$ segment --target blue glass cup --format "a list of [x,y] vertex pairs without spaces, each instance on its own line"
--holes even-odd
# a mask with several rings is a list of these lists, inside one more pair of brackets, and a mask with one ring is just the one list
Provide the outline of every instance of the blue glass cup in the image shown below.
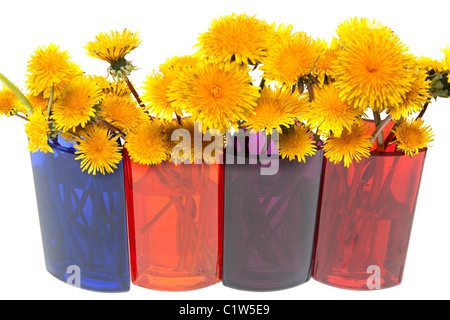
[[49,273],[58,279],[76,287],[97,292],[127,292],[130,288],[129,258],[127,236],[126,199],[125,195],[123,163],[120,163],[114,173],[105,175],[99,174],[94,176],[80,170],[80,161],[76,160],[75,149],[60,137],[57,141],[49,143],[55,153],[36,152],[31,154],[32,166],[46,267]]

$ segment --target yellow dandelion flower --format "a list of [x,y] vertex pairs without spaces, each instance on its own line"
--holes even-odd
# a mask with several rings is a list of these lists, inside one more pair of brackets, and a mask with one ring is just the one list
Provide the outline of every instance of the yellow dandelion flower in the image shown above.
[[128,53],[137,48],[141,41],[138,36],[138,33],[134,33],[126,29],[124,29],[121,33],[117,31],[108,33],[99,33],[96,37],[96,42],[89,42],[85,47],[89,56],[103,60],[113,64],[118,62],[124,58]]
[[122,154],[121,152],[122,148],[117,141],[119,137],[115,137],[105,128],[99,125],[89,125],[81,132],[82,138],[78,138],[75,147],[78,151],[74,152],[79,156],[74,160],[81,160],[81,167],[83,172],[87,170],[89,174],[96,175],[98,171],[104,175],[107,173],[113,173],[122,159]]
[[374,110],[381,111],[388,106],[397,106],[403,102],[406,94],[411,88],[411,70],[407,69],[411,63],[412,57],[404,53],[408,50],[390,29],[376,22],[365,19],[357,20],[356,18],[339,25],[338,34],[345,50],[338,51],[338,58],[334,68],[336,80],[336,85],[341,91],[341,96],[351,104],[364,110],[369,106]]
[[184,154],[184,149],[181,149],[175,160],[172,156],[172,152],[170,152],[171,161],[175,163],[184,163],[188,158],[192,164],[197,159],[203,160],[203,151],[206,146],[208,142],[202,141],[202,150],[196,150],[194,138],[196,134],[204,135],[195,124],[194,120],[191,118],[185,118],[181,120],[181,124],[177,121],[168,121],[164,122],[164,132],[167,137],[169,146],[168,150],[172,151],[180,142],[183,142],[185,132],[183,132],[183,138],[179,139],[179,141],[172,141],[172,135],[178,130],[187,130],[188,136],[190,139],[190,146],[189,153]]
[[337,57],[337,51],[340,50],[340,42],[334,37],[330,46],[325,42],[318,42],[322,49],[320,53],[319,57],[316,61],[312,73],[317,79],[319,83],[319,86],[322,86],[324,84],[326,77],[330,81],[334,76],[334,64]]
[[26,83],[31,95],[38,95],[43,93],[45,98],[49,98],[52,85],[54,88],[54,97],[58,97],[66,83],[70,82],[73,78],[81,75],[82,73],[79,66],[69,60],[70,58],[67,51],[60,51],[59,47],[54,44],[51,44],[46,47],[39,47],[35,52],[28,63]]
[[337,32],[339,39],[345,48],[349,43],[353,43],[359,41],[364,38],[370,38],[374,35],[382,33],[384,37],[393,36],[392,30],[383,25],[381,22],[375,20],[371,20],[367,18],[361,18],[359,19],[355,17],[343,22],[337,27]]
[[102,91],[105,96],[111,93],[122,97],[126,96],[130,96],[130,98],[132,94],[126,82],[124,81],[119,80],[111,82],[106,79],[108,78],[101,76],[90,76],[90,78],[94,80]]
[[49,103],[49,99],[44,98],[44,96],[42,92],[41,94],[37,95],[28,95],[27,97],[32,107],[34,112],[40,112],[45,114],[47,111],[47,110]]
[[187,113],[192,114],[194,119],[202,122],[204,132],[208,129],[217,129],[223,132],[231,126],[237,126],[238,121],[242,120],[246,120],[249,115],[253,113],[253,109],[259,96],[259,87],[252,86],[252,79],[248,73],[251,69],[242,67],[234,63],[225,65],[214,64],[202,61],[195,67],[180,73],[179,78],[172,84],[168,94],[170,100],[175,108],[184,109]]
[[169,59],[163,64],[159,66],[160,71],[164,74],[167,72],[175,71],[178,72],[184,71],[183,70],[195,67],[200,60],[201,59],[197,56],[193,55],[188,55],[184,56],[180,56],[182,57],[175,56]]
[[177,75],[174,71],[170,72],[167,71],[163,74],[154,72],[148,75],[143,87],[144,93],[141,97],[143,102],[147,104],[146,108],[151,113],[156,114],[156,117],[161,119],[172,120],[176,114],[181,114],[181,109],[173,105],[168,97],[168,93],[171,85],[177,79]]
[[[26,116],[27,115],[30,113],[31,113],[29,109],[30,108],[28,108],[20,102],[19,102],[16,108],[16,112],[19,113],[20,113]],[[26,98],[29,100],[31,99]]]
[[[27,95],[27,98],[30,103],[33,110],[33,112],[40,112],[45,114],[47,111],[49,100],[48,98],[44,98],[44,94],[42,93],[38,95]],[[28,108],[21,102],[19,100],[18,105],[18,110],[24,114],[28,114],[29,112]]]
[[403,151],[407,155],[412,157],[418,154],[420,149],[427,148],[433,140],[433,134],[430,126],[424,126],[424,120],[420,119],[417,120],[411,119],[410,120],[402,122],[398,127],[393,130],[396,136],[397,141],[393,142],[397,144],[397,148]]
[[49,135],[51,132],[49,125],[45,116],[42,112],[36,111],[29,116],[29,121],[26,125],[26,133],[29,141],[28,148],[32,153],[40,151],[45,153],[49,152],[53,153],[52,149],[48,143]]
[[[194,163],[195,159],[200,160],[204,159],[203,158],[203,153],[204,149],[210,142],[202,140],[202,148],[198,150],[195,147],[195,141],[194,137],[200,135],[202,135],[200,128],[195,126],[195,122],[193,118],[189,117],[182,120],[181,125],[181,129],[185,129],[188,131],[191,138],[191,148],[190,157],[191,163]],[[183,154],[183,156],[180,161],[184,161],[185,158]]]
[[[172,142],[171,139],[173,133],[177,130],[182,128],[182,126],[178,121],[178,120],[173,119],[175,120],[167,121],[165,120],[161,121],[161,125],[163,126],[163,131],[164,133],[167,137],[169,144],[173,145],[179,143],[177,142]],[[185,121],[185,119],[182,119],[182,121]]]
[[[173,121],[167,124],[165,131],[169,140],[171,140],[172,134],[175,130],[180,129],[188,130],[191,144],[190,152],[190,162],[194,163],[196,159],[201,161],[204,160],[210,163],[217,156],[216,151],[218,151],[221,155],[223,152],[224,145],[214,149],[211,154],[206,154],[204,158],[205,149],[212,143],[211,141],[203,140],[201,147],[196,147],[194,138],[199,135],[202,137],[203,133],[198,125],[197,127],[193,117],[183,118],[180,125],[177,121]],[[183,162],[189,157],[189,155],[182,152],[180,152],[178,159],[175,159],[176,161],[171,160],[176,163]],[[171,144],[170,149],[171,151],[180,141],[170,141],[169,143]],[[223,138],[225,142],[225,135]],[[219,144],[214,144],[217,146]]]
[[325,157],[335,164],[339,164],[343,159],[345,167],[349,167],[353,161],[359,162],[364,157],[370,157],[370,151],[373,145],[369,131],[370,129],[365,125],[358,125],[356,124],[352,126],[351,130],[344,129],[340,137],[335,137],[331,136],[324,144]]
[[102,92],[102,98],[107,95],[112,94],[123,97],[127,96],[131,97],[131,92],[126,82],[121,80],[122,79],[116,79],[118,80],[112,82],[107,79],[106,77],[102,76],[94,76],[90,75],[89,78],[93,80],[98,86],[99,88]]
[[71,131],[63,132],[61,131],[57,134],[64,139],[67,143],[72,144],[77,141],[77,137],[75,134],[79,135],[80,131],[77,134],[77,131],[75,130]]
[[88,78],[94,81],[97,85],[102,91],[106,91],[106,90],[110,89],[110,88],[112,84],[111,83],[106,77],[102,76],[93,75],[89,75]]
[[129,75],[135,68],[132,63],[126,60],[125,56],[133,50],[137,48],[141,41],[138,36],[138,33],[134,33],[126,29],[124,29],[121,33],[117,31],[108,33],[100,33],[95,37],[96,41],[88,43],[85,47],[88,56],[100,59],[109,62],[110,66],[108,70],[113,76]]
[[420,112],[423,108],[424,104],[431,103],[431,99],[433,96],[430,91],[430,85],[431,81],[427,79],[428,75],[425,70],[419,70],[414,76],[414,80],[411,89],[407,92],[404,100],[399,106],[395,107],[388,108],[388,111],[394,120],[399,120],[403,117],[407,118],[407,117],[415,112]]
[[443,61],[439,61],[428,57],[423,57],[423,56],[418,59],[417,60],[417,65],[420,70],[424,70],[428,72],[441,73],[443,72],[445,68],[444,65]]
[[78,126],[84,127],[90,120],[94,116],[96,111],[95,107],[101,95],[101,92],[95,81],[86,77],[78,77],[68,84],[61,95],[61,99],[56,101],[53,106],[53,113],[52,117],[56,124],[56,129],[66,131],[73,129]]
[[0,116],[3,115],[9,116],[13,115],[16,111],[16,107],[19,103],[19,100],[15,94],[9,89],[5,86],[4,85],[2,90],[0,90]]
[[287,133],[281,134],[279,140],[279,152],[282,159],[288,158],[291,162],[296,159],[300,162],[305,162],[307,156],[312,156],[316,153],[317,149],[316,143],[312,140],[312,133],[305,126],[297,127],[297,126],[291,130]]
[[303,32],[292,33],[291,26],[286,27],[282,26],[277,31],[277,35],[278,41],[275,41],[268,52],[267,56],[264,60],[264,64],[261,68],[264,73],[264,78],[268,80],[277,82],[283,86],[290,88],[298,83],[299,79],[304,77],[311,73],[320,54],[320,45],[305,33]]
[[257,64],[261,62],[265,56],[273,38],[274,28],[265,22],[244,14],[239,15],[233,14],[233,15],[219,18],[214,20],[208,32],[200,35],[197,46],[200,47],[198,53],[211,61],[215,63],[229,63],[234,61],[245,64]]
[[[109,89],[105,89],[104,91],[106,94],[111,93],[112,93],[119,96],[132,96],[132,93],[127,83],[119,80],[117,81],[112,82]],[[130,80],[131,85],[134,87],[133,83]]]
[[149,165],[158,164],[168,159],[170,152],[171,152],[169,143],[167,137],[164,133],[162,124],[158,121],[154,120],[141,123],[136,129],[128,133],[125,147],[128,152],[131,159],[140,164]]
[[101,106],[101,110],[98,114],[101,118],[107,121],[120,129],[125,132],[129,131],[138,126],[140,122],[148,120],[148,116],[143,112],[142,108],[138,107],[136,101],[129,96],[120,96],[110,93],[103,97]]
[[169,89],[173,83],[178,77],[181,72],[191,69],[196,66],[199,60],[198,57],[192,56],[184,56],[182,57],[174,57],[168,60],[159,67],[159,72],[154,71],[148,75],[143,87],[144,93],[142,97],[143,102],[147,104],[147,110],[151,113],[156,114],[156,117],[170,121],[174,118],[175,114],[182,115],[182,110],[178,107],[174,106],[168,96]]
[[444,67],[446,71],[450,71],[450,46],[447,46],[446,48],[441,51],[445,54],[445,59],[443,61]]
[[353,124],[360,122],[360,117],[362,113],[340,97],[340,93],[334,84],[329,84],[315,90],[315,98],[310,107],[306,112],[305,117],[312,129],[318,129],[320,134],[333,132],[334,136],[337,137],[341,136],[344,129],[351,130]]
[[299,119],[301,116],[309,106],[309,102],[306,96],[300,97],[298,91],[285,90],[285,92],[279,88],[273,90],[270,86],[265,87],[257,101],[257,104],[254,110],[254,114],[249,115],[246,126],[254,131],[268,130],[270,132],[275,129],[280,132],[282,131],[282,126],[288,127],[294,124],[296,119]]

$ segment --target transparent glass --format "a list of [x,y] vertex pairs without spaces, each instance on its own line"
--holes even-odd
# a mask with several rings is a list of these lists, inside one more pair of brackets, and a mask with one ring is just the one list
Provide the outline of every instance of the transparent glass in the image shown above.
[[101,292],[125,292],[130,290],[130,284],[127,232],[126,203],[123,167],[121,163],[113,174],[93,176],[81,171],[79,161],[75,160],[76,156],[73,147],[60,138],[57,143],[50,143],[54,153],[31,153],[31,158],[46,266],[49,273],[60,280],[83,289]]
[[204,288],[220,282],[222,274],[223,198],[223,165],[217,164],[188,165],[184,164],[178,165],[168,162],[158,165],[141,165],[126,157],[127,171],[127,191],[130,228],[129,232],[130,240],[132,281],[136,285],[146,288],[167,291],[183,291]]
[[389,288],[401,284],[412,227],[421,178],[427,150],[423,149],[418,156],[412,158],[399,152],[372,152],[371,158],[364,158],[357,164],[352,164],[348,169],[342,164],[336,165],[329,162],[325,164],[323,188],[313,269],[313,278],[318,281],[336,287],[355,290],[368,290]]
[[[279,171],[274,175],[261,175],[261,164],[249,164],[249,158],[245,159],[247,164],[237,164],[237,153],[233,164],[225,164],[224,234],[224,249],[223,284],[228,287],[249,291],[273,291],[291,288],[307,282],[311,279],[312,260],[323,162],[323,152],[321,149],[315,156],[307,158],[306,163],[301,163],[297,161],[279,160]],[[265,144],[263,137],[250,137],[248,151],[252,156]]]

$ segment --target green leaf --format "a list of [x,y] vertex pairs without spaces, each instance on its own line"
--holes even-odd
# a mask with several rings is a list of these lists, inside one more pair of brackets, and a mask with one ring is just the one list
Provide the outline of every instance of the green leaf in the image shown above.
[[7,78],[1,73],[0,74],[0,79],[17,97],[32,113],[33,110],[31,104],[23,93]]

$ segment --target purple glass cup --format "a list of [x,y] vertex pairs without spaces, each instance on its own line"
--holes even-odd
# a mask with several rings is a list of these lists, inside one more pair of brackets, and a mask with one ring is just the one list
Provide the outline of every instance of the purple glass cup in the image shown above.
[[[227,148],[227,160],[225,164],[224,233],[223,284],[228,287],[248,291],[273,291],[291,288],[307,282],[311,279],[312,262],[323,164],[323,150],[319,150],[313,157],[308,157],[305,163],[278,158],[278,171],[274,174],[262,176],[261,169],[268,166],[257,160],[257,155],[265,146],[265,136],[259,133],[251,135],[244,144],[235,139],[233,151]],[[246,151],[244,156],[242,150]]]

